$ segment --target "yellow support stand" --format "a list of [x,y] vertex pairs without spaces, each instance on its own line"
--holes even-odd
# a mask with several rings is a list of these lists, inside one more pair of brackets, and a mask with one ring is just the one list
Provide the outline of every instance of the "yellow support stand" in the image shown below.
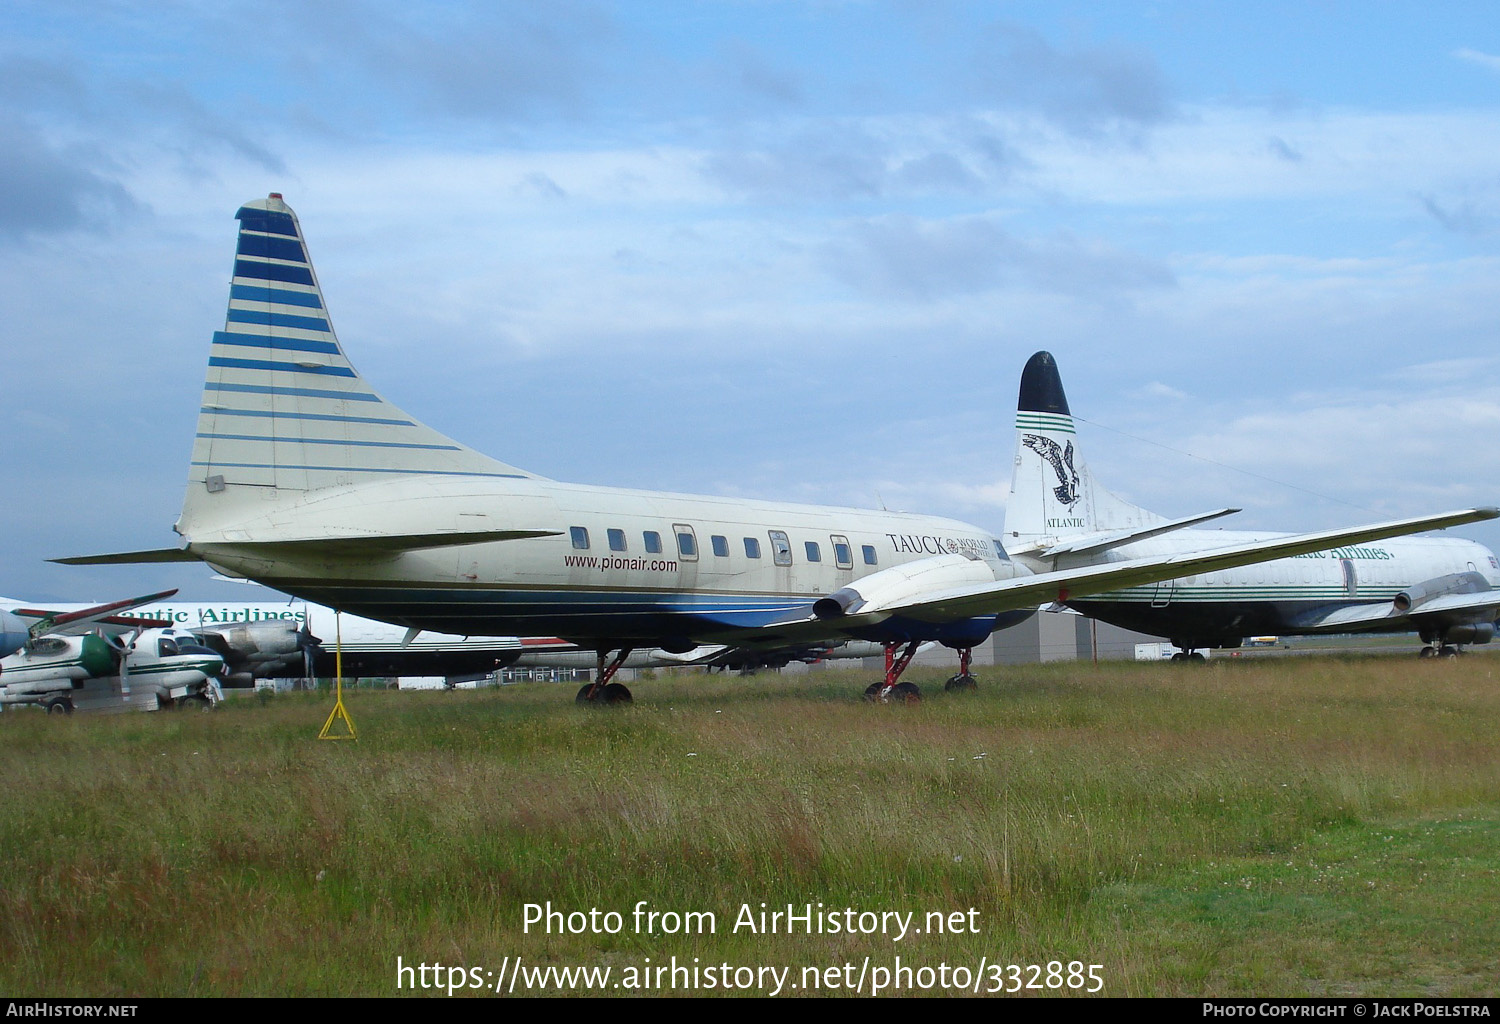
[[[348,739],[357,741],[357,731],[346,709],[342,699],[342,654],[339,612],[335,608],[336,634],[336,704],[324,724],[318,738],[322,740],[341,740]],[[334,723],[341,720],[347,728],[347,733],[337,735],[333,731]]]

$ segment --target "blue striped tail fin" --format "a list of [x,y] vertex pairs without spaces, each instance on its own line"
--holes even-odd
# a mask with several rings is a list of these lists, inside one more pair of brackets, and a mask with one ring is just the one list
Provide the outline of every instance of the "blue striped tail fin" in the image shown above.
[[275,192],[266,199],[247,203],[235,214],[240,223],[226,322],[213,336],[182,524],[218,518],[252,496],[257,502],[276,497],[266,489],[298,493],[355,485],[383,477],[416,475],[529,477],[533,475],[479,453],[422,424],[371,389],[347,358],[333,330],[297,217]]

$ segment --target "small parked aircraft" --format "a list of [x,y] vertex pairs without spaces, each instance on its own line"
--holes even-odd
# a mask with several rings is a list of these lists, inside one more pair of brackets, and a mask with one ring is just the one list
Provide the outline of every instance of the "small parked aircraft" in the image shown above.
[[153,710],[167,706],[210,708],[223,697],[217,681],[225,666],[222,657],[197,643],[191,634],[174,630],[159,620],[126,619],[113,613],[176,593],[172,592],[70,612],[19,608],[6,613],[31,622],[26,639],[15,650],[0,659],[0,707],[25,704],[39,705],[51,713],[70,713],[76,710],[112,711]]

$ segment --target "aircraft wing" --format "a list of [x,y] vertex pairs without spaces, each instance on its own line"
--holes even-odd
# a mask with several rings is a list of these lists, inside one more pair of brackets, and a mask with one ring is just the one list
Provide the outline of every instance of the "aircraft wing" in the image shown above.
[[77,635],[93,631],[101,623],[120,626],[122,630],[136,627],[169,626],[173,623],[158,620],[117,616],[115,613],[169,598],[178,592],[176,588],[167,591],[118,601],[69,612],[41,609],[19,608],[11,609],[12,614],[37,620],[28,628],[32,639],[45,635]]
[[[1032,607],[1051,601],[1064,602],[1077,597],[1250,564],[1500,517],[1500,509],[1481,508],[1372,524],[1368,526],[1280,537],[1225,547],[1114,562],[1000,580],[904,593],[899,599],[866,601],[859,592],[859,582],[816,604],[814,615],[825,624],[844,629],[876,624],[895,615],[933,623],[983,616]],[[963,555],[943,555],[932,559],[962,559]]]
[[1500,614],[1500,591],[1486,591],[1481,593],[1453,594],[1432,598],[1415,607],[1402,610],[1390,602],[1339,605],[1331,608],[1319,609],[1299,617],[1293,622],[1299,630],[1331,632],[1357,632],[1378,627],[1387,628],[1406,621],[1416,628],[1426,620],[1472,620],[1481,615],[1491,619]]

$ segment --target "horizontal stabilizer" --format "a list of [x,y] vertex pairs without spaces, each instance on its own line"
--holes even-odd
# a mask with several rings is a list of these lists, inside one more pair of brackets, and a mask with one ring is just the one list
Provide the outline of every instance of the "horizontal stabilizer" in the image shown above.
[[1064,554],[1096,553],[1100,551],[1147,539],[1236,513],[1242,510],[1237,508],[1225,508],[1135,529],[1091,534],[1075,537],[1037,552],[1038,557],[1051,558]]
[[79,565],[135,564],[174,562],[197,562],[199,557],[186,548],[172,548],[170,549],[158,549],[50,559],[48,561],[58,564]]
[[53,563],[74,565],[128,564],[158,562],[198,561],[205,559],[216,549],[232,549],[241,553],[256,548],[272,548],[283,552],[298,548],[332,552],[344,555],[393,555],[408,551],[561,535],[557,530],[533,529],[529,530],[493,530],[462,532],[457,531],[398,535],[364,534],[350,536],[259,539],[248,538],[231,542],[209,544],[178,549],[164,549],[51,559]]

